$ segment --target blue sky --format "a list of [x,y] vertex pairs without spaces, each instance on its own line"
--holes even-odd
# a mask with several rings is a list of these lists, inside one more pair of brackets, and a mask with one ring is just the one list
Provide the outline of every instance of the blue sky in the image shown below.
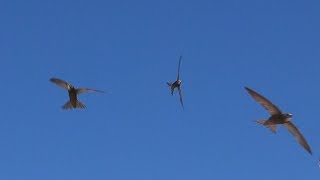
[[[70,180],[105,179],[120,180],[135,179],[139,180],[250,179],[268,180],[289,179],[294,180],[309,179],[319,179],[320,170],[317,164],[320,147],[319,91],[320,43],[320,1],[263,0],[259,1],[248,0],[242,1],[231,0],[223,1],[149,1],[145,0],[129,1],[83,1],[11,0],[0,2],[0,79],[3,84],[1,91],[2,95],[0,129],[0,179],[11,180]],[[314,153],[311,157],[284,127],[280,127],[276,136],[253,120],[269,118],[267,112],[246,93],[243,86],[248,86],[270,99],[284,111],[294,114],[293,120],[308,141]],[[61,106],[68,100],[67,91],[48,81],[52,77],[62,78],[75,86],[106,90],[106,94],[93,93],[80,95],[79,99],[88,106],[85,110],[62,110]],[[181,75],[185,109],[181,108],[177,94],[172,97],[165,82],[175,80],[179,54],[183,54]]]

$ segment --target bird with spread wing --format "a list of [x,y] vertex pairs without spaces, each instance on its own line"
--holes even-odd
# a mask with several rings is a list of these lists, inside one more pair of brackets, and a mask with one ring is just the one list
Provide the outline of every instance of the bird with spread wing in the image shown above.
[[59,86],[64,88],[68,90],[69,97],[69,101],[61,108],[65,109],[80,108],[86,108],[86,106],[78,100],[77,95],[78,97],[78,94],[89,92],[97,92],[104,93],[103,91],[91,89],[85,88],[75,88],[74,86],[67,82],[63,80],[56,78],[51,78],[50,81],[58,85]]
[[179,57],[178,72],[176,81],[172,83],[173,82],[167,82],[167,84],[170,88],[171,90],[171,94],[172,96],[176,87],[178,89],[178,91],[180,98],[180,102],[183,108],[184,108],[182,96],[181,87],[182,81],[180,79],[180,67],[182,56]]
[[277,127],[277,125],[281,124],[286,127],[291,134],[297,139],[301,146],[303,146],[311,155],[312,153],[311,149],[306,140],[295,125],[291,122],[291,119],[293,115],[288,113],[282,113],[280,109],[275,105],[267,99],[258,93],[251,89],[247,87],[245,87],[248,93],[252,96],[254,100],[261,104],[270,114],[271,115],[268,120],[257,120],[257,122],[269,128],[270,128],[273,133],[276,133]]

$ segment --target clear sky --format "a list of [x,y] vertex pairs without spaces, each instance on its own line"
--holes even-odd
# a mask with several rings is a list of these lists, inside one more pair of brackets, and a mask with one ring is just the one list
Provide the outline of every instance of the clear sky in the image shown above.
[[[209,1],[171,0],[154,1],[146,0],[95,0],[89,1],[49,0],[0,0],[0,75],[2,100],[0,106],[0,180],[107,180],[208,180],[217,179],[302,180],[319,180],[320,174],[317,160],[320,155],[320,80],[320,10],[320,2],[316,0],[243,0]],[[248,95],[243,86],[248,86],[273,101],[281,109],[294,115],[292,119],[308,141],[314,153],[311,157],[284,127],[280,127],[277,135],[253,121],[268,118],[268,113]],[[82,94],[78,97],[88,108],[84,110],[62,110],[61,106],[68,100],[67,91],[50,82],[51,77],[61,78],[76,86],[108,91],[104,94],[94,93]],[[175,80],[179,55],[183,54],[181,75],[185,109],[181,108],[177,92],[172,98],[166,82]]]

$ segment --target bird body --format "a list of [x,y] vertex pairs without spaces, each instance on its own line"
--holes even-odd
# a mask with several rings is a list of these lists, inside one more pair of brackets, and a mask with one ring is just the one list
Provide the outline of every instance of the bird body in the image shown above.
[[86,106],[78,100],[77,96],[78,92],[77,94],[77,89],[76,89],[73,87],[71,87],[69,91],[68,89],[69,99],[70,100],[66,103],[65,104],[63,107],[63,109],[81,108],[86,108]]
[[179,89],[177,90],[180,91],[181,85],[181,80],[177,80],[173,83],[167,82],[167,83],[170,87],[171,91],[171,95],[173,95],[174,91],[175,88]]
[[276,133],[277,127],[277,125],[287,123],[291,120],[292,115],[290,114],[276,114],[271,116],[270,116],[268,120],[259,120],[255,121],[257,122],[269,128],[270,128],[270,130],[274,133]]

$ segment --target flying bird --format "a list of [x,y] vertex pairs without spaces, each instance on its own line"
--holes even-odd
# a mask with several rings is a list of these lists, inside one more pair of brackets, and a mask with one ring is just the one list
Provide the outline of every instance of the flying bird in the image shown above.
[[173,95],[175,88],[177,88],[179,93],[180,101],[181,104],[184,109],[184,107],[183,102],[181,89],[181,85],[182,81],[180,79],[180,67],[182,56],[179,57],[178,71],[177,78],[175,82],[171,83],[172,82],[167,82],[167,85],[170,86],[171,91],[171,95]]
[[277,125],[281,124],[287,128],[288,130],[298,141],[311,155],[312,153],[311,149],[307,142],[303,136],[299,131],[295,125],[291,122],[291,119],[293,115],[288,113],[282,113],[280,109],[275,105],[267,99],[258,93],[251,89],[247,87],[244,87],[253,98],[256,101],[262,105],[270,114],[271,115],[268,120],[257,120],[257,122],[269,128],[270,128],[273,133],[276,133],[277,127]]
[[92,89],[84,88],[75,88],[74,86],[67,82],[63,80],[56,78],[51,78],[50,81],[68,90],[69,97],[69,101],[61,108],[65,109],[80,108],[86,108],[86,106],[78,100],[77,96],[82,93],[89,92],[96,92],[105,93],[102,91]]

